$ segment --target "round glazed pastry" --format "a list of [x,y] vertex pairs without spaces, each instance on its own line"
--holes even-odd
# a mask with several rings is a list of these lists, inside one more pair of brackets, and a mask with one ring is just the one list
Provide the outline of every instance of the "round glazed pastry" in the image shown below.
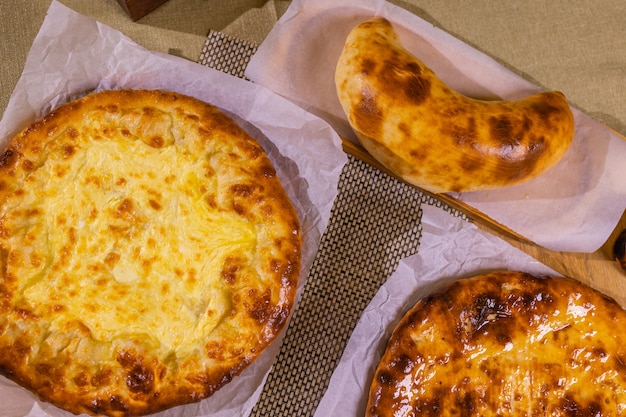
[[626,337],[621,330],[626,324],[626,312],[613,300],[587,286],[568,278],[552,277],[538,277],[518,272],[494,272],[452,282],[419,301],[401,320],[395,329],[377,368],[370,389],[366,415],[370,417],[399,416],[615,416],[624,414],[626,401]]

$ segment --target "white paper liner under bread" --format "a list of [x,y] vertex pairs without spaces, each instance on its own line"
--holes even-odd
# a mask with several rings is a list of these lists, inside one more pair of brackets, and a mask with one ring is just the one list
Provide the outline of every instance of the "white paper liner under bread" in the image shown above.
[[[246,77],[269,88],[329,122],[341,136],[356,142],[336,95],[334,81],[334,69],[349,31],[360,22],[376,15],[388,18],[394,25],[404,45],[427,64],[451,87],[471,97],[515,99],[541,91],[538,87],[507,69],[492,59],[408,11],[381,0],[295,0],[261,45],[246,70]],[[541,176],[525,184],[496,190],[451,195],[473,207],[526,238],[549,249],[564,251],[593,252],[605,243],[626,208],[626,141],[574,107],[576,131],[572,146],[560,162]]]
[[[319,240],[329,221],[331,208],[337,193],[337,182],[347,158],[341,150],[341,142],[334,130],[325,122],[265,88],[187,60],[146,50],[115,30],[71,10],[54,0],[31,49],[22,75],[12,95],[0,125],[0,149],[4,149],[9,140],[23,128],[55,107],[90,90],[125,88],[166,89],[193,96],[216,105],[229,113],[264,146],[301,218],[303,241],[303,255],[298,294],[302,291],[308,271],[317,251]],[[249,367],[209,398],[198,403],[173,408],[155,415],[160,417],[197,416],[242,416],[250,414],[280,346],[280,337]],[[73,415],[49,404],[36,401],[32,394],[0,375],[0,417],[38,417],[49,416],[68,417]],[[323,148],[318,147],[320,140],[328,145]]]
[[315,417],[336,416],[361,416],[365,414],[370,383],[377,365],[396,324],[415,303],[445,282],[486,272],[504,269],[558,277],[557,273],[501,240],[480,230],[475,226],[434,206],[422,205],[423,212],[422,221],[423,230],[418,254],[402,260],[397,269],[374,297],[357,324],[330,381],[329,386],[315,413]]

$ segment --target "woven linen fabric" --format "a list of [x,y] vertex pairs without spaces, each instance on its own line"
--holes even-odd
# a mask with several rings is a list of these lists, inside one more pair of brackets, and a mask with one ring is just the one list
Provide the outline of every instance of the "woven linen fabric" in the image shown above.
[[[420,244],[422,204],[438,205],[456,216],[465,216],[438,200],[412,187],[349,155],[339,179],[337,197],[332,208],[329,223],[321,238],[318,252],[310,270],[299,302],[288,327],[279,353],[251,416],[312,416],[324,394],[350,336],[362,313],[380,287],[395,270],[400,260],[417,252]],[[210,32],[197,62],[242,78],[249,60],[256,49],[254,45],[218,32]]]
[[248,42],[233,37],[217,31],[210,31],[208,35],[200,55],[198,62],[204,65],[240,78],[245,78],[244,72],[249,61],[256,51],[257,46]]

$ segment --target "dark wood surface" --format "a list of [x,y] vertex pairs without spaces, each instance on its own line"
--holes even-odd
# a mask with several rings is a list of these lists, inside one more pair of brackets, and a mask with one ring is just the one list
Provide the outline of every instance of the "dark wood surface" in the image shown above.
[[143,17],[164,3],[169,0],[118,0],[118,2],[133,21],[135,21]]

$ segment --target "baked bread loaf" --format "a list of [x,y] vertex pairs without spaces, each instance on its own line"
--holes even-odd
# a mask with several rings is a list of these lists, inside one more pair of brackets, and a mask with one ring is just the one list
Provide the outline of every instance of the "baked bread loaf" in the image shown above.
[[398,323],[377,368],[371,385],[366,415],[373,416],[613,416],[624,415],[626,404],[626,336],[622,330],[626,325],[626,312],[614,301],[589,287],[571,279],[555,277],[538,277],[518,272],[495,272],[452,282],[419,301]]
[[226,114],[210,104],[177,93],[162,91],[119,90],[94,93],[60,107],[23,130],[0,156],[0,371],[41,398],[73,413],[116,416],[143,415],[209,397],[255,360],[284,327],[293,305],[300,270],[301,240],[298,216],[263,148]]
[[545,92],[516,101],[485,101],[469,98],[451,89],[427,66],[404,48],[390,22],[377,16],[360,24],[350,32],[336,67],[335,82],[338,96],[350,124],[363,147],[376,159],[404,181],[433,193],[473,191],[505,187],[525,182],[540,175],[562,158],[572,141],[574,130],[573,115],[563,94],[559,92]]

